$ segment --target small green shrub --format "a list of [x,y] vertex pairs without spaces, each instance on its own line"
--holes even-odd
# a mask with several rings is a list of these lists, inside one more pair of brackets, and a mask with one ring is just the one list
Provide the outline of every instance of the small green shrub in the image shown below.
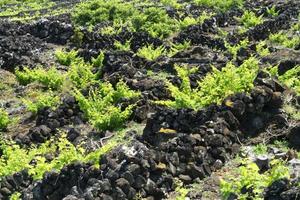
[[6,129],[9,123],[10,122],[8,113],[3,109],[0,108],[0,131]]
[[282,75],[279,76],[278,73],[278,66],[275,66],[268,69],[268,73],[269,71],[273,76],[277,76],[280,82],[284,84],[288,87],[292,89],[297,93],[300,94],[300,78],[299,80],[300,72],[300,64],[299,66],[295,66],[295,67],[287,71]]
[[187,16],[181,20],[179,22],[180,28],[183,29],[187,28],[189,26],[199,24],[205,23],[203,22],[207,19],[210,19],[212,17],[213,13],[208,13],[204,11],[199,17],[195,18],[192,16]]
[[53,108],[57,106],[60,100],[60,98],[50,90],[45,93],[41,93],[37,92],[38,93],[33,93],[27,98],[23,99],[23,103],[24,103],[28,111],[32,112],[33,114],[37,114],[38,111],[46,107],[50,107]]
[[[285,163],[280,160],[273,160],[271,163],[271,169],[264,173],[259,173],[259,168],[254,162],[244,161],[242,166],[237,169],[237,175],[235,174],[232,176],[228,176],[226,180],[221,179],[220,185],[221,189],[221,193],[224,199],[228,199],[231,194],[237,194],[239,199],[245,200],[249,198],[260,199],[264,197],[262,195],[265,188],[266,188],[275,181],[282,178],[290,178],[289,168],[285,166]],[[253,192],[252,193],[249,197],[249,193],[242,193],[242,189],[247,189]]]
[[261,143],[257,145],[256,145],[253,150],[253,152],[257,155],[262,155],[267,154],[267,150],[268,148],[266,144]]
[[119,41],[115,41],[114,45],[118,50],[125,51],[130,51],[131,49],[130,44],[131,46],[131,42],[132,41],[128,40],[124,42],[126,43],[123,44]]
[[276,7],[274,4],[271,8],[267,8],[267,11],[266,11],[268,15],[275,17],[279,15],[279,11],[276,11]]
[[75,27],[73,37],[72,35],[71,41],[78,47],[80,47],[82,44],[84,36],[84,33],[77,27]]
[[[83,148],[77,148],[71,143],[63,136],[57,140],[51,139],[37,147],[32,145],[29,149],[22,148],[18,145],[13,142],[1,142],[0,147],[1,151],[3,152],[0,158],[0,178],[14,173],[25,169],[29,170],[29,174],[33,176],[34,179],[41,179],[44,173],[53,169],[60,170],[63,166],[72,162],[76,160],[83,160]],[[49,162],[46,160],[44,156],[47,154],[57,155]],[[37,161],[35,165],[31,165],[30,162],[33,160]]]
[[25,85],[26,85],[33,82],[38,82],[42,84],[48,88],[55,89],[53,90],[59,89],[62,85],[64,81],[65,77],[65,75],[64,75],[54,67],[51,67],[51,68],[47,70],[42,68],[43,67],[38,67],[34,69],[30,69],[26,67],[24,67],[24,68],[21,72],[18,68],[15,73],[17,79],[20,84]]
[[[76,60],[78,61],[71,63],[71,64],[69,69],[67,73],[67,77],[71,82],[74,87],[78,89],[82,89],[86,88],[91,85],[95,84],[97,81],[97,77],[98,79],[101,74],[101,70],[103,66],[104,54],[102,51],[96,58],[92,58],[91,63],[85,62],[82,58]],[[97,72],[93,72],[93,70],[97,70]]]
[[10,196],[10,200],[21,200],[21,194],[22,193],[16,192],[14,193]]
[[137,55],[146,59],[150,61],[154,61],[155,60],[159,57],[165,54],[166,52],[166,50],[164,46],[160,46],[156,48],[151,44],[152,45],[145,46],[139,49],[137,53]]
[[267,56],[271,53],[270,52],[265,41],[261,41],[263,42],[259,42],[256,46],[256,50],[259,55],[263,57]]
[[59,64],[60,63],[62,65],[70,66],[72,62],[75,62],[77,57],[78,52],[74,50],[72,50],[69,52],[65,52],[61,50],[59,50],[55,52],[55,56]]
[[300,36],[292,36],[290,37],[286,34],[281,31],[278,33],[272,34],[269,36],[269,40],[273,43],[281,45],[288,48],[293,48],[297,47],[300,43]]
[[258,64],[258,60],[252,57],[247,60],[239,67],[235,67],[231,62],[226,65],[221,71],[213,67],[213,71],[206,76],[205,78],[198,82],[198,88],[192,89],[190,84],[189,75],[195,72],[198,69],[194,68],[190,69],[186,67],[182,67],[176,66],[175,68],[178,74],[182,81],[180,88],[167,81],[166,83],[168,88],[169,89],[174,100],[170,100],[156,101],[156,103],[170,107],[179,108],[191,108],[195,110],[201,109],[203,107],[215,103],[220,104],[224,98],[235,93],[242,92],[248,92],[253,86],[253,82],[256,77],[259,68]]
[[255,26],[260,24],[263,23],[263,15],[257,17],[255,13],[251,11],[247,11],[247,9],[240,18],[237,18],[240,23],[242,23],[245,29],[248,29]]
[[124,109],[121,108],[121,105],[118,105],[123,98],[131,99],[139,96],[139,93],[131,90],[128,87],[125,83],[121,81],[117,84],[115,88],[109,83],[101,83],[97,90],[92,90],[87,98],[79,91],[76,89],[74,95],[79,103],[81,109],[94,127],[100,130],[116,129],[122,126],[124,122],[128,119],[132,112],[133,105],[129,105]]
[[182,43],[177,43],[179,44],[171,43],[171,47],[167,54],[170,58],[171,57],[178,53],[179,52],[183,51],[189,48],[191,43],[189,42],[191,41],[185,41]]
[[228,10],[234,7],[241,7],[243,5],[244,1],[242,0],[213,0],[215,1],[209,0],[194,0],[194,3],[197,5],[206,6],[214,8],[217,10],[224,11]]
[[233,59],[236,59],[237,57],[237,55],[240,50],[240,49],[245,48],[246,48],[249,43],[249,40],[247,39],[243,39],[245,40],[241,40],[239,43],[239,44],[234,45],[230,45],[227,41],[224,41],[225,47],[226,47],[228,52],[233,56]]

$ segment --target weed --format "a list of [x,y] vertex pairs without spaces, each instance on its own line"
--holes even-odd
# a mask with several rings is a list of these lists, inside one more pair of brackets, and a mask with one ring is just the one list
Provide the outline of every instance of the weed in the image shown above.
[[0,131],[3,130],[5,130],[10,122],[8,113],[3,109],[0,108]]
[[15,73],[17,79],[20,84],[25,85],[36,81],[42,84],[48,88],[55,89],[53,90],[59,89],[62,85],[64,81],[66,75],[62,75],[60,71],[58,71],[55,67],[51,67],[51,68],[47,70],[42,68],[43,67],[38,67],[32,70],[26,67],[25,66],[21,72],[18,68]]
[[74,50],[69,51],[71,52],[67,52],[60,50],[59,50],[55,52],[55,56],[58,62],[63,65],[70,66],[73,61],[74,63],[77,57],[78,52]]
[[224,98],[232,94],[239,92],[249,91],[253,86],[253,82],[259,69],[258,62],[253,56],[247,60],[239,67],[235,67],[232,63],[228,63],[221,71],[213,67],[213,71],[205,77],[205,78],[198,82],[198,88],[192,89],[190,84],[189,75],[193,73],[198,69],[195,68],[189,69],[186,67],[182,67],[176,66],[175,68],[178,74],[182,81],[181,85],[182,86],[178,87],[169,82],[166,82],[168,89],[169,89],[174,100],[158,101],[156,103],[171,107],[178,108],[191,108],[197,110],[201,108],[210,104],[215,103],[220,104]]
[[156,48],[151,44],[152,45],[145,46],[139,49],[137,53],[137,55],[146,59],[150,61],[154,61],[155,60],[159,57],[165,54],[166,52],[166,50],[164,46],[160,46]]

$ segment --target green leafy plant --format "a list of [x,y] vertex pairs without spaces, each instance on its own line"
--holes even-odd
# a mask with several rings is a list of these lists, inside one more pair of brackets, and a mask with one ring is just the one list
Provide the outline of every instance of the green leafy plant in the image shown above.
[[119,41],[115,41],[114,45],[118,50],[125,51],[130,51],[131,49],[130,44],[131,46],[131,40],[128,40],[124,42],[126,43],[123,44]]
[[188,27],[189,26],[197,24],[203,24],[206,19],[210,19],[212,17],[213,13],[209,13],[205,11],[200,15],[200,16],[196,18],[192,16],[187,16],[183,18],[183,19],[179,21],[180,28],[183,29]]
[[15,73],[16,77],[20,84],[25,85],[26,85],[33,82],[37,82],[42,84],[48,88],[55,89],[53,90],[59,89],[62,85],[64,81],[65,77],[65,75],[64,75],[54,67],[51,67],[51,68],[47,70],[41,67],[38,67],[34,69],[30,69],[26,67],[25,66],[21,72],[18,68]]
[[137,53],[137,55],[146,59],[150,61],[154,61],[155,60],[159,57],[165,54],[166,52],[166,50],[164,46],[160,46],[156,48],[151,44],[152,45],[145,46],[139,49]]
[[300,43],[300,36],[292,36],[290,37],[286,34],[281,31],[280,32],[273,34],[272,33],[269,37],[269,40],[273,43],[281,45],[288,48],[293,48],[297,47]]
[[267,154],[267,150],[268,148],[266,144],[260,143],[261,144],[257,144],[253,149],[253,152],[257,155],[262,155]]
[[230,45],[227,41],[224,41],[225,47],[226,47],[228,52],[233,56],[233,59],[236,59],[237,57],[237,55],[240,50],[240,49],[245,48],[246,48],[249,43],[249,40],[247,39],[243,39],[245,40],[241,40],[238,44],[234,45]]
[[182,43],[177,43],[179,44],[171,43],[171,47],[167,54],[170,58],[171,57],[178,53],[179,52],[183,51],[189,48],[191,43],[189,42],[191,41],[185,41]]
[[276,11],[276,7],[274,4],[271,8],[267,8],[266,12],[267,12],[268,15],[275,17],[279,15],[279,11]]
[[84,36],[84,33],[77,27],[75,27],[73,37],[72,35],[71,41],[78,47],[80,47],[82,44]]
[[[231,194],[235,194],[238,195],[238,199],[245,200],[251,197],[255,199],[261,199],[264,189],[277,180],[283,178],[290,178],[289,168],[285,166],[284,162],[280,160],[275,160],[271,161],[271,169],[264,173],[263,174],[259,173],[259,169],[256,164],[247,160],[243,160],[243,165],[237,169],[237,174],[230,176],[226,177],[227,180],[222,179],[220,183],[221,193],[224,199],[228,199]],[[249,192],[243,192],[242,194],[242,190],[246,190]]]
[[241,17],[237,18],[238,21],[244,25],[242,26],[246,29],[248,29],[255,26],[260,24],[263,23],[264,19],[263,21],[263,15],[257,17],[255,13],[251,11],[248,11],[246,10]]
[[8,113],[4,110],[5,109],[0,108],[0,131],[6,129],[9,123],[10,122]]
[[215,10],[225,11],[234,7],[241,7],[243,5],[244,1],[242,0],[213,0],[215,1],[207,0],[194,0],[194,3],[197,5],[201,5],[211,7],[217,9]]
[[115,129],[121,127],[126,120],[128,119],[132,112],[133,105],[129,105],[123,110],[120,103],[123,98],[131,99],[139,96],[139,93],[131,90],[128,87],[124,82],[120,81],[115,88],[109,83],[101,83],[98,89],[94,90],[91,90],[89,95],[86,98],[80,91],[76,90],[74,94],[78,102],[81,109],[85,114],[90,121],[98,130],[102,130]]
[[250,90],[253,86],[253,82],[256,77],[259,68],[258,64],[258,60],[252,57],[247,60],[240,66],[236,68],[230,61],[221,71],[213,67],[213,71],[200,81],[198,83],[198,88],[192,89],[190,84],[189,75],[193,73],[198,69],[192,68],[182,67],[176,66],[175,68],[178,74],[182,81],[180,88],[167,81],[166,84],[171,93],[174,100],[170,100],[156,101],[156,103],[167,106],[177,108],[191,108],[197,110],[201,108],[210,104],[215,103],[220,104],[224,98],[235,93],[242,92],[246,92]]
[[176,196],[176,200],[185,200],[187,195],[189,191],[186,187],[185,189],[183,182],[177,179],[175,179],[175,182],[176,186],[175,191],[177,195]]
[[265,41],[263,41],[259,42],[256,46],[256,50],[259,55],[263,57],[267,56],[271,53],[270,52],[267,46],[265,45],[267,45]]
[[165,6],[170,6],[175,8],[178,9],[182,7],[182,4],[178,3],[177,0],[159,0],[159,2],[163,4]]
[[299,77],[300,73],[300,65],[299,65],[285,72],[284,74],[280,75],[278,73],[278,66],[271,67],[267,69],[268,73],[269,71],[271,75],[276,76],[277,76],[280,82],[284,84],[288,87],[292,89],[297,93],[300,94],[300,81]]
[[[73,62],[70,67],[67,73],[67,76],[75,88],[83,89],[97,82],[96,80],[99,75],[100,75],[101,71],[103,65],[104,55],[103,53],[100,53],[96,58],[92,58],[92,62],[90,63],[86,62],[85,63],[83,59],[78,59],[77,62]],[[93,72],[93,68],[97,68],[97,72],[95,73]]]
[[[33,145],[28,149],[22,148],[18,145],[11,141],[1,142],[0,147],[1,151],[3,152],[0,158],[0,178],[14,173],[22,170],[27,169],[34,179],[41,179],[44,173],[53,169],[60,170],[63,166],[76,160],[83,160],[83,149],[79,147],[76,148],[74,145],[67,140],[65,135],[57,140],[53,138],[42,144],[38,147]],[[46,161],[44,155],[49,154],[55,155],[51,161]],[[32,160],[35,160],[35,165],[30,164]]]
[[63,65],[70,66],[72,62],[74,62],[76,60],[78,52],[74,50],[69,51],[71,52],[67,52],[60,50],[59,50],[55,52],[55,56],[58,62]]
[[22,193],[16,192],[14,193],[10,196],[10,200],[21,200],[21,194]]
[[38,111],[46,107],[48,107],[55,108],[58,104],[60,100],[59,96],[58,96],[50,90],[45,93],[35,92],[31,94],[30,94],[28,98],[24,98],[23,101],[28,111],[32,112],[33,114],[37,114]]

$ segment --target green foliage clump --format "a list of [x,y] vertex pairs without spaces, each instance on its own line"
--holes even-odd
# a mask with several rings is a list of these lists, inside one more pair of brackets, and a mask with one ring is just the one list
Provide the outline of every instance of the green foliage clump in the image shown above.
[[185,200],[188,193],[189,193],[189,189],[185,188],[182,181],[178,180],[175,179],[176,188],[175,189],[177,195],[176,196],[176,200]]
[[128,3],[122,2],[119,0],[106,1],[104,0],[95,0],[83,3],[82,3],[78,5],[73,13],[73,18],[74,22],[80,25],[94,25],[98,23],[110,21],[115,22],[125,22],[129,20],[133,15],[137,14],[138,10],[134,8],[133,4],[132,3]]
[[84,3],[80,4],[75,10],[73,14],[73,18],[75,23],[81,25],[89,26],[93,26],[98,23],[107,22],[111,22],[112,26],[109,26],[110,33],[114,33],[114,30],[121,30],[121,28],[125,27],[132,31],[145,31],[154,37],[166,37],[170,35],[174,31],[178,30],[178,26],[175,20],[168,16],[167,12],[161,8],[149,6],[141,11],[133,6],[132,2],[125,2],[118,0],[109,1],[101,0],[94,0]]
[[167,54],[170,58],[171,57],[178,53],[179,52],[183,51],[189,48],[191,43],[189,42],[191,41],[185,41],[182,43],[177,43],[179,44],[173,43],[171,43],[171,45],[170,49]]
[[256,77],[259,68],[258,64],[258,60],[253,57],[251,57],[242,64],[241,66],[237,67],[230,62],[221,70],[219,70],[213,67],[213,71],[200,81],[198,83],[198,88],[192,89],[190,84],[189,75],[193,73],[198,69],[195,68],[189,69],[186,67],[182,67],[176,66],[175,68],[178,74],[182,81],[180,88],[167,81],[166,83],[168,88],[169,89],[174,100],[157,101],[157,103],[171,107],[178,108],[191,108],[195,110],[201,109],[203,107],[215,103],[220,104],[224,98],[235,93],[242,92],[248,92],[253,86],[253,82]]
[[[275,181],[282,178],[290,178],[289,168],[285,166],[284,162],[280,160],[275,160],[271,161],[271,169],[264,173],[260,173],[258,167],[254,162],[244,161],[242,166],[237,169],[237,173],[232,176],[227,177],[227,180],[221,180],[220,185],[221,189],[221,193],[224,199],[226,199],[232,194],[238,195],[238,199],[245,200],[249,198],[259,199],[263,198],[262,195],[265,188],[266,188]],[[242,192],[243,189],[249,190],[251,194]]]
[[297,35],[289,37],[289,36],[281,31],[280,32],[273,34],[272,33],[269,37],[269,40],[273,43],[281,45],[288,48],[293,48],[297,47],[300,43],[300,36],[297,36]]
[[300,72],[300,65],[299,65],[285,72],[284,74],[280,75],[278,73],[278,66],[275,66],[268,69],[268,70],[273,76],[277,76],[280,82],[284,84],[288,87],[292,89],[298,94],[300,94],[300,78],[299,80]]
[[245,29],[248,29],[255,26],[260,24],[263,23],[264,19],[263,21],[263,15],[257,17],[255,13],[251,11],[247,11],[247,9],[239,19],[238,17],[238,21],[242,23]]
[[211,7],[217,10],[224,11],[228,10],[234,7],[241,7],[243,5],[244,1],[245,0],[213,0],[215,1],[209,0],[194,0],[194,3],[197,5],[201,5]]
[[267,150],[268,148],[266,144],[261,143],[259,144],[258,144],[254,147],[253,152],[257,155],[262,155],[267,154]]
[[227,41],[224,41],[225,46],[227,49],[227,50],[233,57],[235,60],[237,57],[237,55],[240,50],[240,49],[245,48],[246,48],[249,43],[249,40],[247,39],[243,39],[245,40],[241,40],[238,44],[234,45],[230,45]]
[[164,9],[155,7],[150,7],[146,9],[143,12],[138,15],[133,16],[132,20],[131,22],[135,31],[144,31],[148,32],[151,36],[156,37],[164,38],[169,36],[173,33],[179,30],[179,27],[177,21],[168,16],[167,12]]
[[197,24],[203,24],[206,19],[210,19],[212,17],[213,13],[209,13],[205,11],[199,16],[200,17],[195,18],[191,16],[187,16],[181,20],[179,22],[181,30],[182,29],[187,28],[189,26]]
[[123,51],[130,51],[131,49],[130,45],[131,47],[131,42],[132,41],[128,40],[124,42],[126,43],[123,44],[119,41],[115,41],[114,45],[118,50]]
[[274,17],[278,16],[279,15],[279,11],[276,11],[276,7],[274,4],[271,8],[267,8],[267,11],[266,11],[268,15],[270,15]]
[[5,110],[0,108],[0,131],[6,129],[10,121],[9,118],[8,114]]
[[22,193],[16,192],[14,193],[10,196],[10,200],[21,200],[21,194]]
[[164,46],[160,46],[156,48],[151,44],[152,45],[145,46],[139,49],[137,53],[137,55],[146,59],[150,61],[156,60],[159,57],[165,54],[166,52],[166,50]]
[[[3,152],[0,158],[0,179],[5,176],[10,175],[16,172],[27,169],[34,179],[41,179],[44,173],[53,169],[60,170],[63,166],[76,160],[83,160],[83,154],[81,148],[77,148],[65,138],[65,136],[56,141],[53,139],[51,139],[37,147],[32,145],[29,149],[22,148],[18,145],[13,142],[1,142],[0,147],[1,151]],[[53,154],[57,155],[50,161],[46,161],[44,156],[47,154]],[[30,162],[33,160],[37,161],[35,165],[31,165]]]
[[258,54],[259,55],[263,57],[267,56],[271,53],[270,52],[265,41],[263,41],[259,42],[256,46],[256,50]]
[[60,88],[64,82],[65,76],[59,71],[54,67],[51,67],[51,68],[47,70],[41,67],[38,67],[34,69],[30,69],[26,67],[24,67],[24,68],[21,72],[18,68],[15,73],[16,77],[20,84],[25,85],[26,85],[33,82],[37,82],[42,84],[48,88],[53,89],[55,90]]
[[74,95],[78,102],[81,109],[85,114],[86,116],[94,126],[96,128],[99,130],[103,130],[114,129],[121,127],[125,121],[128,119],[132,112],[133,105],[129,105],[123,110],[120,104],[122,99],[131,99],[139,96],[139,93],[129,89],[127,85],[122,81],[120,81],[115,88],[109,83],[100,83],[98,90],[91,90],[87,98],[79,91],[76,89]]
[[[70,67],[67,73],[67,76],[71,82],[74,87],[77,88],[82,89],[88,87],[88,86],[93,84],[96,82],[96,78],[100,75],[100,71],[103,65],[104,55],[105,54],[101,53],[95,58],[92,58],[92,62],[90,63],[84,62],[84,60],[79,58],[76,62],[72,62]],[[93,68],[97,68],[98,72],[97,73],[93,73]]]
[[24,98],[23,101],[28,111],[32,112],[33,114],[37,114],[38,111],[46,107],[49,107],[54,108],[59,103],[60,99],[59,97],[50,90],[45,93],[36,92],[29,95],[29,98]]
[[71,52],[67,52],[60,50],[59,50],[55,52],[55,56],[58,62],[62,65],[70,66],[72,62],[74,62],[76,60],[78,52],[74,50],[69,51]]

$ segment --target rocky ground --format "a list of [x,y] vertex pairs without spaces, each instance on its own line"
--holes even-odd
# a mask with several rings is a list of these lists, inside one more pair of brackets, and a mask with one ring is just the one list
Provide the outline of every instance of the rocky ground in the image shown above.
[[[8,154],[9,150],[7,146],[17,146],[25,151],[25,155],[31,155],[32,149],[65,137],[68,143],[66,151],[71,151],[73,147],[84,151],[83,155],[99,151],[92,159],[84,158],[72,160],[77,154],[62,159],[53,167],[47,166],[61,154],[59,145],[52,153],[39,153],[27,164],[13,148],[11,157],[16,154],[20,171],[0,174],[0,199],[48,200],[103,199],[232,199],[300,199],[300,160],[298,159],[300,147],[300,119],[299,72],[288,80],[294,80],[295,84],[282,81],[281,76],[300,66],[300,3],[296,1],[254,1],[246,0],[242,8],[234,8],[221,12],[206,6],[198,6],[188,3],[180,12],[193,15],[212,11],[214,14],[200,23],[189,26],[166,38],[154,37],[146,31],[131,31],[124,29],[115,34],[103,34],[100,30],[103,23],[98,24],[92,28],[85,26],[78,27],[72,16],[72,9],[76,8],[78,1],[52,1],[56,4],[50,8],[42,9],[39,14],[27,10],[0,16],[0,107],[9,115],[10,123],[1,131],[0,162],[0,171],[9,170],[12,163]],[[133,112],[123,125],[121,131],[113,129],[101,130],[94,127],[79,103],[67,86],[59,92],[59,103],[56,107],[47,106],[42,108],[35,114],[29,111],[23,100],[38,91],[49,92],[39,83],[21,84],[16,76],[17,69],[22,70],[25,66],[31,69],[41,66],[46,69],[55,66],[63,75],[70,67],[59,63],[55,57],[55,52],[60,49],[69,50],[73,49],[78,50],[78,56],[88,62],[104,51],[104,57],[100,80],[110,82],[114,87],[121,78],[125,81],[129,88],[141,94],[135,102],[126,99],[119,105],[123,106],[134,104]],[[238,67],[252,55],[259,60],[259,69],[249,92],[241,92],[224,96],[221,103],[213,103],[200,109],[184,108],[174,108],[156,104],[157,100],[174,99],[166,84],[166,80],[178,86],[183,82],[174,69],[174,65],[186,65],[200,68],[197,72],[190,75],[189,80],[192,88],[197,88],[197,83],[213,71],[213,66],[219,70],[223,68],[231,61]],[[189,47],[171,56],[162,56],[150,61],[136,54],[140,48],[151,43],[155,48],[162,45],[169,50],[168,40],[176,44],[190,41]],[[226,193],[222,181],[235,183],[231,176],[248,176],[235,170],[254,162],[257,169],[257,180],[238,191],[233,189]],[[262,23],[253,26],[243,31],[239,31],[242,25],[237,19],[242,16],[245,10],[253,11],[257,16],[261,15],[264,19]],[[269,35],[281,32],[299,38],[291,46],[272,42]],[[256,191],[254,184],[264,173],[274,181]],[[126,51],[118,50],[115,45],[116,40],[123,44],[130,40],[130,49]],[[42,176],[37,178],[31,173],[43,158],[43,165],[39,170],[43,172]],[[180,11],[168,6],[164,6],[169,16],[176,18]],[[230,51],[230,47],[237,47],[246,37],[249,43],[235,51],[236,55]],[[267,66],[275,66],[278,72],[277,77],[267,71]],[[289,171],[287,176],[282,176],[282,169],[278,174],[274,167],[278,166]],[[4,11],[18,3],[0,5],[0,11]],[[258,46],[263,40],[266,54],[260,53]],[[277,14],[272,15],[267,11],[273,7],[277,10]],[[89,92],[87,87],[82,90],[86,96]],[[122,139],[118,138],[119,132],[124,132]],[[53,14],[56,9],[60,9],[62,13]],[[94,68],[92,72],[97,73],[98,68]],[[246,173],[253,173],[250,169]]]

